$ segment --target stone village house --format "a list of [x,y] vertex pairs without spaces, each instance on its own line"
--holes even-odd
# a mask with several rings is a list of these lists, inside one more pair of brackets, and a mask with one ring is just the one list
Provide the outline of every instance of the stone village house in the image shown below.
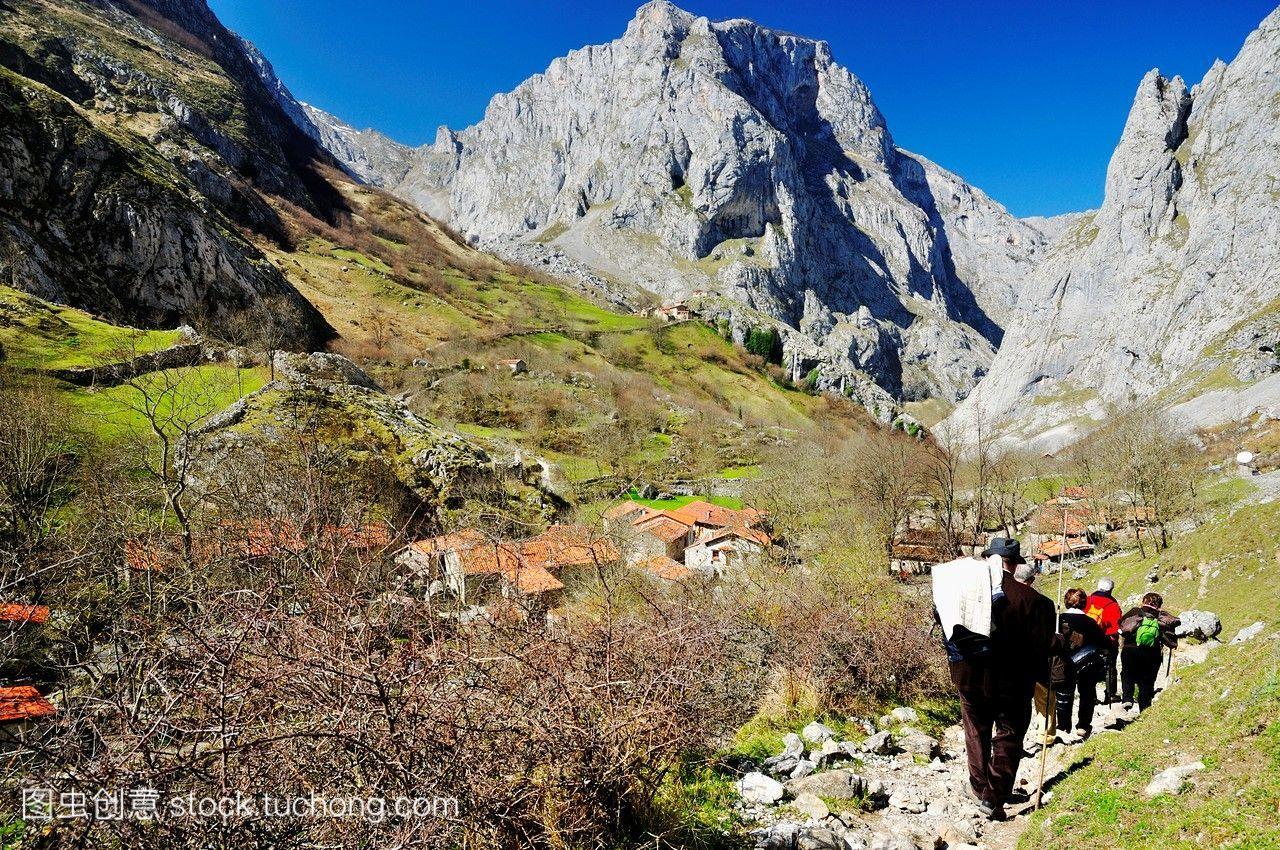
[[544,611],[556,606],[561,600],[566,583],[571,583],[577,574],[589,574],[619,562],[619,552],[611,540],[595,536],[588,527],[575,525],[554,525],[540,535],[513,541],[495,540],[474,529],[468,528],[411,543],[396,559],[408,570],[415,584],[429,595],[447,593],[460,607],[488,605],[502,599],[516,600]]
[[752,508],[730,509],[699,500],[674,509],[661,510],[628,500],[612,507],[604,513],[605,528],[616,542],[626,563],[653,571],[659,568],[670,575],[698,574],[712,578],[761,558],[772,548],[774,542],[762,526],[766,515]]

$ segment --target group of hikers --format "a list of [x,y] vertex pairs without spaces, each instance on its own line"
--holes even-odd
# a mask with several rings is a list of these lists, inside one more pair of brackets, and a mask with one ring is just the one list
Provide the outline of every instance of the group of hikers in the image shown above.
[[[1075,734],[1082,738],[1090,735],[1100,684],[1106,704],[1119,700],[1125,710],[1145,710],[1151,703],[1165,648],[1176,649],[1179,620],[1164,610],[1160,593],[1146,593],[1138,606],[1125,613],[1113,596],[1114,584],[1110,578],[1101,579],[1094,594],[1073,586],[1064,593],[1060,615],[1052,601],[1032,587],[1036,572],[1024,559],[1016,539],[994,538],[980,558],[963,558],[932,568],[934,611],[942,631],[953,683],[958,690],[970,778],[968,793],[986,817],[1000,820],[1011,797],[1034,704],[1045,719],[1047,743],[1070,731],[1073,705],[1077,706]],[[1120,688],[1117,694],[1117,659],[1120,667]]]

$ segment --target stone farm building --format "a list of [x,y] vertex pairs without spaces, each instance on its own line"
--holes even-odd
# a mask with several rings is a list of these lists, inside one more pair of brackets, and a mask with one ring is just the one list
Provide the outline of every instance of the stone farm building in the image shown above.
[[590,528],[577,525],[554,525],[542,534],[519,540],[495,540],[475,529],[468,528],[413,542],[398,558],[419,585],[432,594],[447,592],[462,606],[485,606],[502,599],[519,601],[529,608],[551,609],[560,602],[566,583],[572,582],[575,573],[593,574],[599,569],[619,562],[619,552],[611,540],[594,535]]
[[765,514],[750,507],[733,509],[698,500],[674,509],[659,509],[634,501],[626,501],[612,507],[604,513],[605,529],[617,543],[625,562],[635,566],[663,564],[665,569],[657,574],[678,574],[670,565],[684,567],[681,576],[696,574],[711,578],[760,559],[775,544],[764,527]]
[[523,359],[517,358],[499,360],[496,364],[497,367],[508,371],[512,374],[523,374],[527,372],[528,368],[526,363]]
[[928,574],[933,565],[950,561],[963,555],[973,555],[982,550],[983,544],[976,534],[964,532],[952,532],[949,536],[943,528],[908,528],[900,530],[892,542],[890,564],[891,573],[901,576]]

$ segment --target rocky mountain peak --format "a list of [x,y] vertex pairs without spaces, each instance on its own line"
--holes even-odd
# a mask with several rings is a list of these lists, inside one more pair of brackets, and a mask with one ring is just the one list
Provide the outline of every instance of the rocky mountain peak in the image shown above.
[[994,319],[1016,300],[1017,282],[1049,240],[1033,224],[1019,221],[954,175],[895,147],[885,119],[863,82],[835,61],[827,44],[736,19],[717,23],[659,0],[642,5],[620,39],[571,52],[489,104],[482,121],[461,131],[442,131],[432,147],[402,151],[410,166],[375,150],[381,140],[328,132],[325,145],[356,174],[374,164],[376,181],[496,252],[570,271],[589,284],[652,292],[666,300],[696,297],[741,335],[753,326],[776,325],[787,339],[787,353],[805,373],[817,367],[821,386],[864,387],[878,395],[961,397],[984,371],[1002,331]]
[[1122,136],[1109,164],[1101,216],[1105,220],[1113,216],[1118,217],[1122,239],[1147,238],[1168,232],[1175,214],[1174,197],[1182,182],[1181,168],[1174,153],[1187,136],[1187,121],[1193,100],[1180,76],[1168,80],[1154,69],[1145,75],[1138,87]]
[[1216,62],[1190,93],[1182,80],[1150,72],[1141,80],[1124,131],[1108,168],[1105,200],[1098,212],[1072,223],[1030,280],[989,375],[953,416],[949,426],[969,430],[980,420],[1011,423],[1011,435],[1042,440],[1049,448],[1070,441],[1105,419],[1110,404],[1159,403],[1196,425],[1213,425],[1280,402],[1280,381],[1269,378],[1277,367],[1271,341],[1280,330],[1274,284],[1280,272],[1280,243],[1275,237],[1280,210],[1274,175],[1280,172],[1280,148],[1275,143],[1275,126],[1280,117],[1280,13],[1277,9],[1247,40],[1233,62]]
[[635,15],[627,27],[624,37],[628,39],[667,43],[682,41],[698,17],[664,0],[651,0],[638,8]]

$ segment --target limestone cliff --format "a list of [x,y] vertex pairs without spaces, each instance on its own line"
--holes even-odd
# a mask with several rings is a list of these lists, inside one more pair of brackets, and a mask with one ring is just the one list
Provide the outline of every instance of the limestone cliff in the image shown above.
[[673,299],[705,291],[777,320],[808,340],[827,377],[868,375],[896,394],[963,397],[985,370],[1001,337],[1000,317],[1016,300],[1020,281],[1048,241],[1036,226],[1012,218],[999,204],[932,163],[897,148],[865,84],[834,60],[826,43],[770,30],[745,20],[711,22],[658,0],[643,5],[618,41],[574,51],[508,93],[494,96],[482,121],[462,131],[441,128],[434,145],[388,157],[383,136],[355,134],[316,110],[307,114],[330,151],[352,170],[394,190],[486,246],[517,240],[566,255],[602,275]]
[[[1260,381],[1280,367],[1273,352],[1280,339],[1280,183],[1280,9],[1263,21],[1230,64],[1216,63],[1192,91],[1178,78],[1168,79],[1153,70],[1144,77],[1107,173],[1105,200],[1099,210],[1072,223],[1030,281],[987,378],[953,415],[951,426],[971,430],[980,417],[1051,447],[1071,440],[1103,419],[1109,404],[1143,401],[1175,409],[1200,425],[1236,419],[1280,400],[1279,381]],[[1219,401],[1207,406],[1193,401],[1207,393]]]
[[202,0],[159,0],[91,3],[74,0],[6,4],[0,38],[0,235],[7,270],[18,285],[40,296],[103,313],[117,320],[154,327],[197,318],[214,326],[260,298],[279,298],[291,302],[291,331],[296,345],[314,344],[330,333],[325,322],[253,245],[253,235],[282,242],[288,236],[271,196],[323,217],[332,211],[339,195],[315,170],[333,160],[296,125],[262,83],[256,63],[265,62],[222,27]]

